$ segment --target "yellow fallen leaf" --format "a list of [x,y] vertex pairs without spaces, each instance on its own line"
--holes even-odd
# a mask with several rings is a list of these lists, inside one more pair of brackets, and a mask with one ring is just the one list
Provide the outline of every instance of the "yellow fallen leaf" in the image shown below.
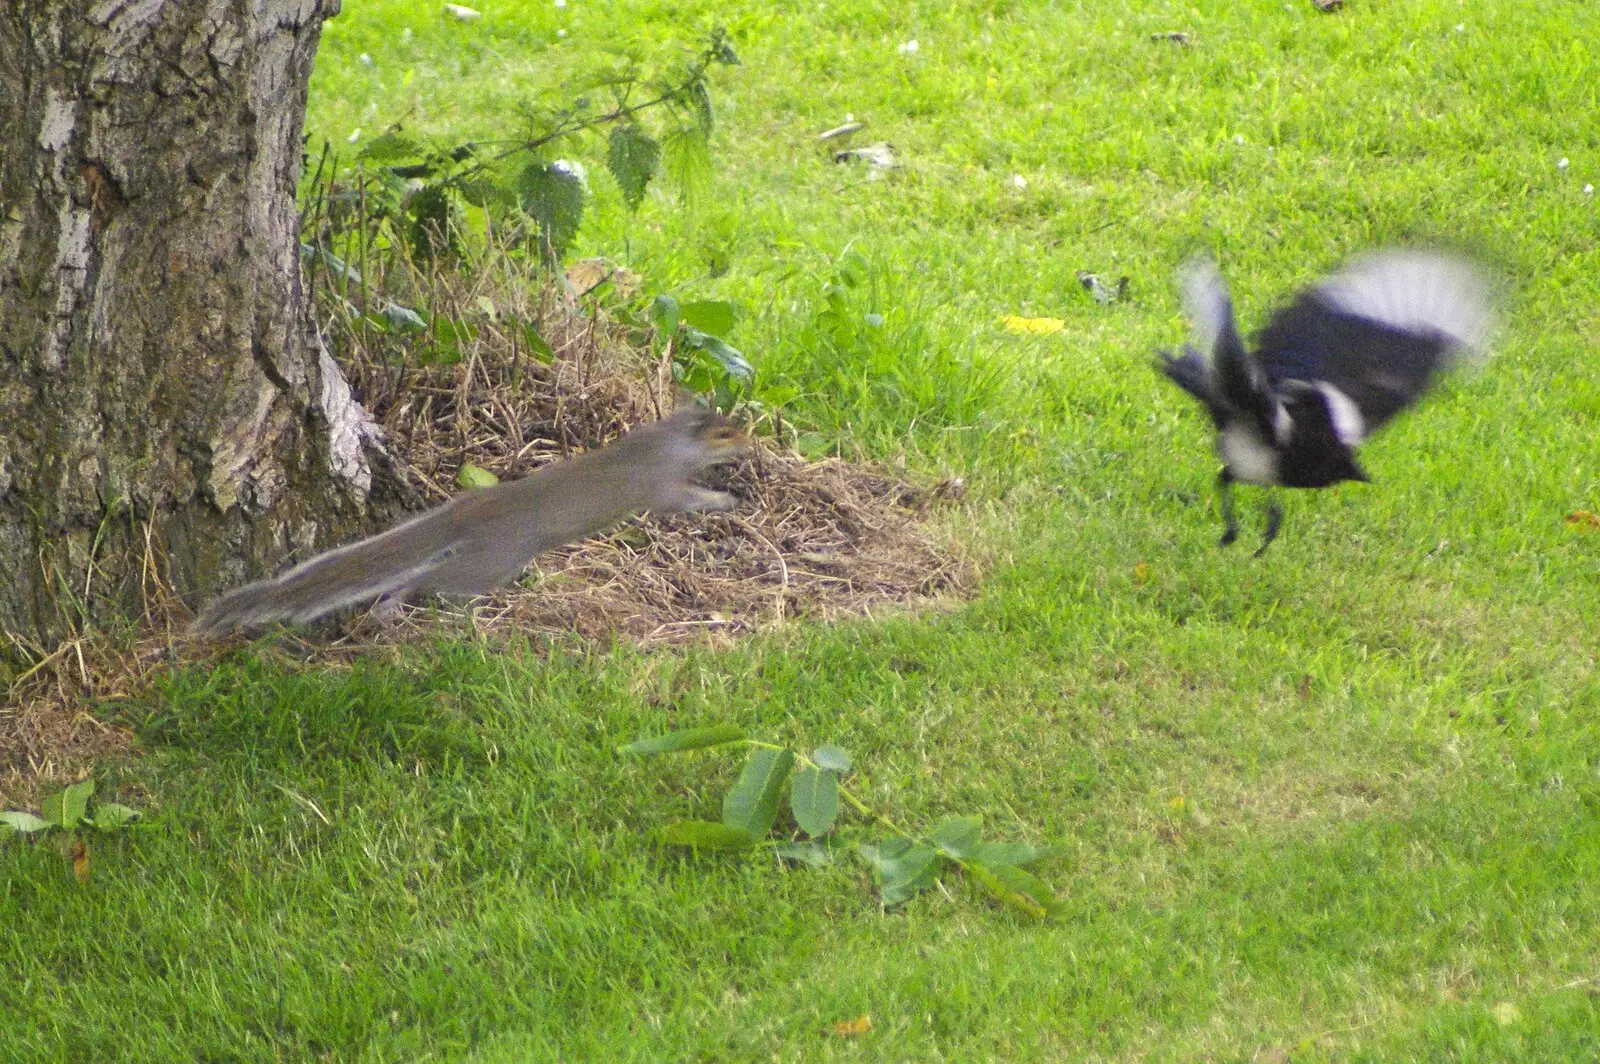
[[1062,319],[1043,317],[1031,318],[1009,315],[1001,318],[1001,324],[1010,332],[1020,335],[1049,335],[1062,331],[1065,324]]
[[852,1020],[843,1021],[832,1025],[825,1029],[828,1034],[839,1037],[858,1037],[871,1032],[873,1026],[870,1014],[864,1013],[858,1017]]
[[574,262],[566,271],[567,282],[572,286],[572,294],[577,297],[585,295],[607,281],[611,282],[619,297],[627,299],[637,292],[639,285],[639,276],[625,267],[616,265],[601,257],[595,257]]
[[1495,1019],[1502,1026],[1510,1026],[1518,1022],[1522,1017],[1521,1010],[1513,1003],[1506,1000],[1495,1005],[1492,1011]]
[[1136,585],[1143,585],[1149,580],[1149,567],[1148,563],[1142,561],[1135,564],[1133,568],[1133,579]]
[[1566,515],[1565,522],[1571,525],[1592,529],[1600,529],[1600,515],[1588,510],[1578,510]]
[[71,855],[73,871],[79,882],[86,882],[90,875],[90,860],[89,849],[86,842],[81,838],[76,838],[73,843]]
[[566,278],[573,289],[574,295],[581,296],[596,287],[610,276],[612,268],[604,258],[588,258],[573,263],[566,269]]

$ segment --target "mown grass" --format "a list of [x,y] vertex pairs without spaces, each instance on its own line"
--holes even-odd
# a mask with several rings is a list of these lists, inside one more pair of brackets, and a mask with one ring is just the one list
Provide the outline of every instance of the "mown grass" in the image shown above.
[[[630,219],[602,178],[579,251],[622,258],[661,288],[741,302],[740,335],[769,388],[794,388],[791,416],[870,455],[968,475],[975,499],[958,521],[996,560],[976,601],[952,612],[777,631],[728,651],[442,647],[404,660],[287,674],[250,657],[173,678],[140,719],[149,823],[94,846],[86,885],[48,847],[0,847],[0,1055],[6,1059],[1267,1060],[1581,1060],[1600,1053],[1600,657],[1600,538],[1562,517],[1600,506],[1600,279],[1600,177],[1594,15],[1584,3],[1353,3],[1335,17],[1298,3],[1097,5],[605,4],[495,6],[465,26],[420,3],[351,4],[328,29],[313,91],[312,130],[337,138],[400,116],[440,135],[492,135],[522,92],[622,29],[653,49],[719,19],[732,27],[746,64],[724,79],[718,174],[689,211],[656,194]],[[1450,239],[1484,250],[1515,282],[1496,361],[1387,430],[1364,454],[1376,484],[1289,498],[1285,536],[1260,560],[1218,550],[1203,418],[1146,368],[1150,351],[1181,337],[1171,269],[1198,244],[1217,249],[1246,317],[1353,250],[1398,238]],[[677,817],[714,815],[731,767],[712,755],[634,762],[612,755],[615,743],[666,728],[727,721],[794,743],[841,742],[857,756],[860,789],[909,824],[976,811],[995,834],[1064,847],[1042,874],[1060,888],[1064,914],[1041,925],[996,909],[959,878],[885,916],[860,865],[789,872],[762,858],[683,858],[648,846],[642,833]],[[905,163],[882,181],[830,162],[811,138],[852,112]],[[841,262],[864,277],[848,308],[885,316],[877,329],[820,317]],[[1078,268],[1132,277],[1130,303],[1095,305],[1072,280]],[[1063,317],[1062,334],[1018,340],[996,326],[1007,313]],[[826,1030],[865,1013],[872,1032],[844,1038]],[[1174,28],[1193,33],[1189,50],[1146,37]]]

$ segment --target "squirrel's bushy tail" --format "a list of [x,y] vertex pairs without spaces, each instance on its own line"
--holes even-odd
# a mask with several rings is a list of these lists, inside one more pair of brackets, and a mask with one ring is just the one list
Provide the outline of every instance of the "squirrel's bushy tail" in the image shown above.
[[363,556],[380,554],[379,541],[391,536],[394,530],[315,557],[278,576],[257,581],[227,593],[212,602],[189,627],[190,635],[207,638],[280,620],[296,624],[307,624],[339,609],[372,600],[414,587],[452,554],[447,548],[397,572]]

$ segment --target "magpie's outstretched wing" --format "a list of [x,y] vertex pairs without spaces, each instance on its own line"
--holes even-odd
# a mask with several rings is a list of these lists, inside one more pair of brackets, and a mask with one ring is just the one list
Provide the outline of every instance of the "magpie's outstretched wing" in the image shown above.
[[1371,433],[1424,393],[1437,372],[1484,348],[1492,321],[1490,286],[1482,272],[1467,260],[1432,251],[1394,250],[1366,256],[1303,291],[1294,302],[1276,313],[1259,336],[1257,354],[1262,369],[1274,385],[1290,379],[1331,385],[1360,412],[1360,438]]
[[[1218,405],[1254,422],[1263,440],[1276,440],[1285,424],[1280,405],[1272,393],[1269,378],[1246,351],[1236,326],[1230,292],[1212,260],[1202,255],[1189,261],[1179,276],[1184,307],[1195,333],[1195,346],[1207,362],[1212,413],[1221,425],[1217,409]],[[1167,375],[1183,384],[1170,370]]]
[[1211,372],[1206,359],[1190,344],[1186,344],[1181,355],[1175,356],[1169,352],[1161,351],[1155,368],[1205,406],[1216,428],[1222,429],[1228,420],[1229,412],[1212,394]]

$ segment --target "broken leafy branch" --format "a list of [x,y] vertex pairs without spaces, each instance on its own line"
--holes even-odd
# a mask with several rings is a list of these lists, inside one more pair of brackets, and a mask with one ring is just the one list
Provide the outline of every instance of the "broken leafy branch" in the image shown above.
[[[723,799],[721,821],[677,821],[657,830],[656,839],[663,844],[705,851],[736,851],[765,846],[780,858],[819,868],[832,862],[839,841],[840,810],[846,806],[869,824],[888,833],[886,840],[848,842],[876,873],[882,905],[892,908],[935,884],[941,874],[959,870],[1001,903],[1030,917],[1047,917],[1058,905],[1050,887],[1023,867],[1054,855],[1052,848],[982,840],[979,816],[948,818],[924,835],[905,829],[870,807],[841,781],[854,767],[848,752],[836,745],[823,745],[808,754],[748,737],[737,725],[718,726],[665,733],[624,745],[618,753],[641,756],[736,745],[751,750],[738,777]],[[777,827],[786,785],[789,811],[803,838],[768,838]]]
[[709,166],[709,138],[715,122],[709,80],[711,68],[740,62],[724,31],[712,30],[694,57],[671,72],[649,72],[634,62],[590,74],[575,87],[576,95],[554,107],[532,102],[525,109],[526,128],[521,136],[449,145],[434,144],[411,136],[398,123],[366,145],[355,158],[355,168],[343,171],[334,161],[323,188],[327,148],[312,177],[306,242],[315,249],[328,250],[341,233],[361,229],[363,240],[404,245],[419,264],[461,251],[467,207],[480,209],[503,243],[528,246],[550,265],[559,261],[577,234],[589,194],[583,165],[553,156],[557,150],[606,131],[604,161],[630,210],[636,210],[663,166],[685,196]]

